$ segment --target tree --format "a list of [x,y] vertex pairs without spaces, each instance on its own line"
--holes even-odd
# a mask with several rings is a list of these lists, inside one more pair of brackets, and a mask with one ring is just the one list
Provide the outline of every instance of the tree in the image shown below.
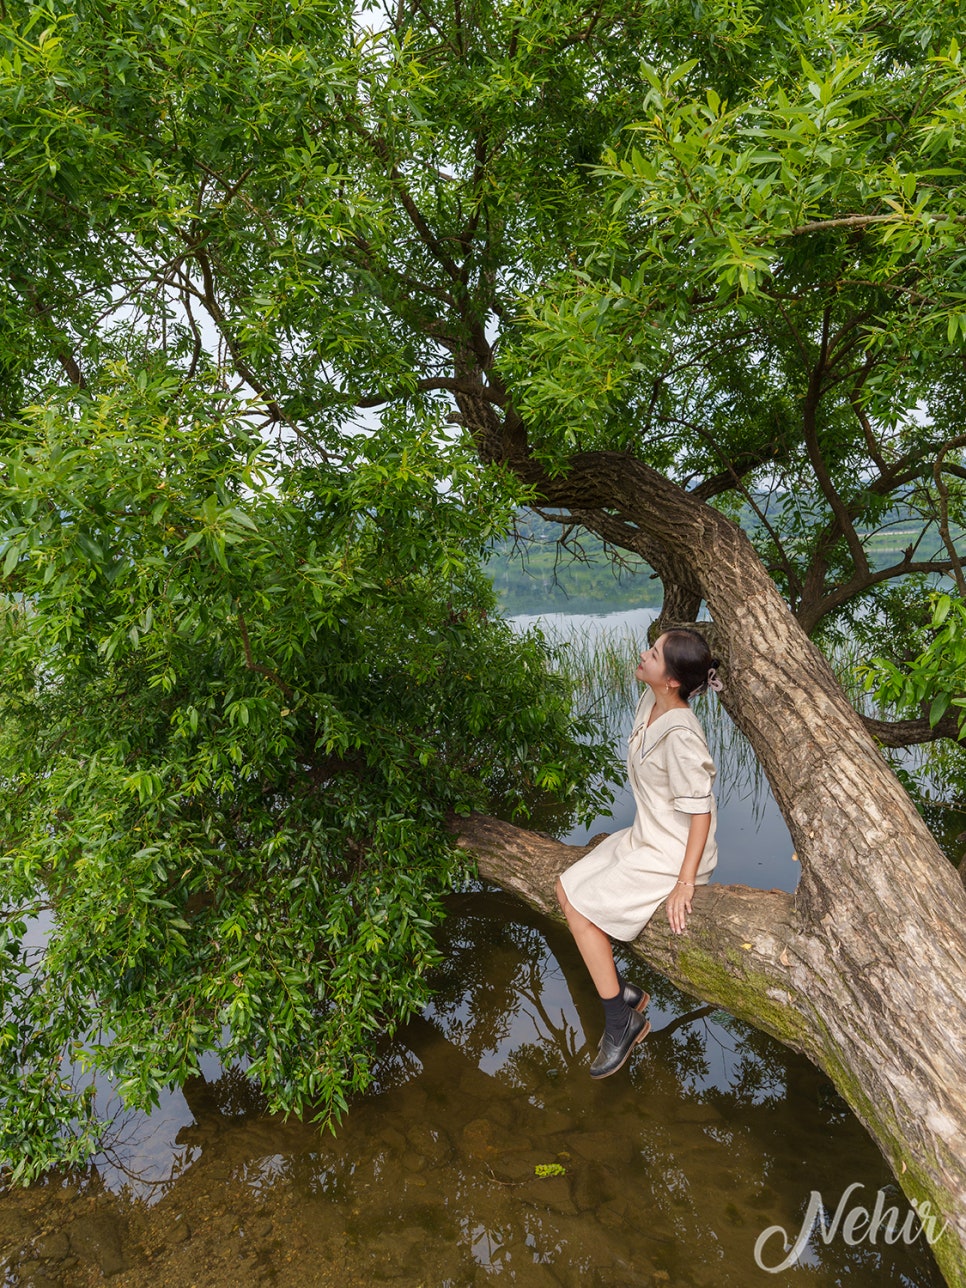
[[[463,872],[443,824],[449,810],[517,808],[545,790],[592,810],[607,757],[589,743],[590,725],[571,719],[565,686],[547,670],[548,650],[537,638],[518,639],[493,612],[493,595],[478,569],[481,551],[508,521],[512,496],[504,481],[442,435],[435,410],[402,408],[365,433],[309,432],[289,417],[269,432],[263,396],[207,348],[189,296],[164,296],[180,269],[169,263],[156,278],[133,209],[149,214],[141,181],[159,162],[146,153],[133,160],[122,127],[143,137],[164,93],[195,93],[176,43],[110,26],[97,9],[63,19],[35,10],[7,46],[9,201],[5,214],[7,375],[3,445],[3,721],[0,757],[3,809],[1,1157],[16,1179],[86,1156],[98,1137],[90,1096],[61,1073],[65,1057],[113,1078],[128,1103],[150,1105],[161,1088],[192,1076],[205,1050],[242,1062],[277,1111],[310,1109],[331,1123],[369,1079],[375,1038],[424,1006],[442,895]],[[214,8],[179,48],[189,62],[211,44],[196,73],[204,86],[221,53],[222,17]],[[115,132],[96,60],[103,53],[112,84],[136,83],[145,93],[119,94]],[[171,55],[179,65],[157,84],[127,65],[131,46],[148,65]],[[53,926],[43,959],[28,959],[23,943],[45,914]],[[159,174],[156,191],[180,210],[185,186]],[[298,31],[324,44],[332,29],[306,14]],[[62,326],[85,327],[90,346],[80,357]],[[246,40],[257,10],[234,15]],[[84,142],[105,143],[101,171]]]
[[[77,1090],[58,1073],[65,1054],[112,1077],[128,1102],[149,1106],[160,1088],[190,1078],[205,1050],[245,1063],[278,1111],[314,1107],[329,1121],[344,1109],[348,1092],[367,1086],[373,1038],[424,1006],[441,895],[459,875],[443,825],[447,810],[521,805],[538,788],[591,800],[603,759],[569,715],[566,694],[537,638],[519,639],[492,612],[492,593],[467,554],[493,527],[495,495],[473,493],[451,454],[448,493],[437,492],[438,453],[375,436],[338,471],[283,469],[226,396],[191,397],[166,375],[152,385],[125,376],[69,410],[52,405],[26,413],[5,446],[8,577],[19,593],[3,614],[4,723],[0,767],[4,796],[4,1155],[17,1177],[89,1148],[95,1127],[51,1138],[53,1124],[76,1113]],[[23,977],[28,917],[47,912],[55,926],[43,958]]]
[[[275,751],[314,660],[349,638],[359,684],[380,637],[363,626],[371,611],[420,657],[415,602],[484,535],[478,490],[494,484],[647,559],[665,585],[664,620],[691,620],[706,603],[725,665],[727,707],[758,753],[798,846],[803,878],[795,900],[721,890],[706,899],[682,945],[646,931],[640,946],[684,987],[766,1028],[823,1066],[878,1141],[910,1197],[930,1200],[951,1227],[934,1251],[951,1282],[965,1281],[966,1108],[957,1078],[966,1044],[963,889],[814,644],[848,628],[900,663],[910,622],[928,632],[927,579],[964,576],[957,541],[964,523],[962,185],[957,165],[966,118],[966,87],[948,5],[799,3],[793,19],[729,0],[707,4],[402,5],[359,27],[348,12],[319,4],[73,5],[22,6],[5,24],[4,262],[7,579],[24,603],[11,629],[36,641],[18,691],[59,705],[60,729],[83,724],[82,683],[108,703],[119,690],[107,663],[148,672],[127,730],[152,727],[146,693],[168,652],[179,677],[204,636],[172,618],[146,627],[145,609],[183,595],[203,558],[223,720],[240,682],[250,725],[234,720],[245,792],[229,812],[241,867],[262,850],[300,752]],[[498,683],[480,711],[456,676],[451,724],[404,724],[438,772],[413,778],[428,806],[427,844],[447,805],[466,805],[491,759],[511,782],[520,751],[536,779],[569,783],[592,757],[569,740],[557,698],[541,698],[536,738],[498,727],[476,755],[459,743],[508,698]],[[191,424],[179,522],[165,535],[155,466],[147,505],[137,488],[141,439],[179,443]],[[169,713],[209,734],[199,693],[172,691],[165,732],[143,770],[144,805],[161,826],[166,764],[180,762]],[[323,554],[318,606],[304,592],[276,624],[265,578],[296,584],[299,557],[314,539]],[[932,724],[926,712],[872,726],[880,743],[957,735],[952,706]],[[124,523],[107,500],[112,469],[96,443],[112,440],[118,387],[124,407]],[[91,571],[75,574],[36,537],[38,513],[55,533],[63,516]],[[43,874],[51,863],[38,822],[21,845],[22,798],[9,791],[8,836]],[[97,601],[86,671],[56,624]],[[334,826],[317,794],[295,814],[293,846],[320,809],[337,854],[358,838]],[[324,754],[378,761],[357,723]],[[540,902],[539,878],[504,862],[501,879]],[[266,1039],[255,1072],[279,1060],[285,1086],[302,1074]],[[912,536],[898,559],[876,554],[895,524]],[[110,590],[110,576],[138,589],[133,618]],[[461,466],[451,503],[428,480]],[[384,516],[376,477],[390,454],[391,498]],[[381,422],[369,445],[352,418],[375,410]],[[225,846],[197,834],[194,843],[217,869]],[[95,838],[68,859],[76,865],[111,848]],[[746,507],[758,516],[753,543],[733,520]],[[380,560],[398,556],[394,587],[380,587]],[[274,446],[259,478],[254,434]],[[422,452],[416,484],[404,480],[415,442]],[[39,718],[16,713],[21,748]],[[347,532],[365,553],[339,564]],[[471,484],[463,447],[485,472]],[[446,591],[428,615],[442,630]],[[422,581],[409,593],[406,551]],[[175,551],[175,586],[160,577]]]

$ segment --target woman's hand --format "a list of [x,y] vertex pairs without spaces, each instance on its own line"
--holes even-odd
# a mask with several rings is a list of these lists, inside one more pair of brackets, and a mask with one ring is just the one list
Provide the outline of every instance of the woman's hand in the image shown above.
[[670,926],[673,932],[680,934],[685,930],[687,917],[692,911],[691,903],[694,887],[691,883],[685,884],[677,882],[668,897],[666,903],[667,914]]
[[680,871],[690,873],[690,879],[679,876],[666,902],[667,913],[672,932],[681,933],[686,929],[686,920],[692,909],[691,902],[695,887],[695,880],[703,851],[710,833],[711,812],[691,816],[686,846]]

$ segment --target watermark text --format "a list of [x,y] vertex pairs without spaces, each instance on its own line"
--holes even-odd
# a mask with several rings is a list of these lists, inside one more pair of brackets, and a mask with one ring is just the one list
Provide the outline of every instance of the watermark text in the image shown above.
[[[761,1232],[754,1246],[754,1258],[759,1268],[770,1273],[779,1273],[788,1269],[798,1261],[817,1227],[817,1234],[827,1246],[839,1235],[847,1245],[854,1247],[864,1242],[874,1245],[880,1240],[887,1244],[903,1243],[912,1244],[922,1235],[931,1247],[947,1229],[947,1221],[937,1230],[938,1216],[932,1213],[930,1200],[910,1200],[911,1205],[903,1217],[897,1206],[887,1206],[887,1192],[879,1189],[871,1211],[857,1201],[849,1205],[854,1192],[865,1187],[856,1181],[843,1192],[830,1222],[826,1224],[826,1212],[820,1191],[811,1191],[808,1207],[798,1234],[793,1243],[783,1225],[773,1225]],[[768,1260],[775,1252],[773,1241],[776,1235],[780,1237],[784,1258],[776,1264],[768,1264]]]

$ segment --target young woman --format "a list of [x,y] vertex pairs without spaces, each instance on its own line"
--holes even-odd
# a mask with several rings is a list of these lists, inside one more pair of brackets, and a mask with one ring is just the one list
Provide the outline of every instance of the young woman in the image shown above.
[[714,660],[702,635],[695,630],[677,629],[662,634],[653,647],[642,652],[634,676],[647,686],[637,706],[628,752],[628,773],[638,812],[631,827],[613,834],[565,871],[557,881],[557,897],[604,1006],[606,1027],[590,1071],[592,1078],[608,1077],[622,1067],[634,1046],[651,1030],[642,1012],[651,998],[639,988],[623,980],[616,970],[610,939],[634,941],[663,900],[672,932],[684,931],[695,885],[706,884],[716,862],[714,782],[715,771],[701,726],[687,701],[707,688],[720,689]]

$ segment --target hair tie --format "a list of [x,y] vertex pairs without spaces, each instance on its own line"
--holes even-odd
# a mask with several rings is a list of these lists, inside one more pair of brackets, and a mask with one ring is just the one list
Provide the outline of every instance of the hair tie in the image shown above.
[[721,693],[723,686],[721,681],[718,677],[716,668],[713,666],[709,668],[707,679],[707,688],[717,693]]

